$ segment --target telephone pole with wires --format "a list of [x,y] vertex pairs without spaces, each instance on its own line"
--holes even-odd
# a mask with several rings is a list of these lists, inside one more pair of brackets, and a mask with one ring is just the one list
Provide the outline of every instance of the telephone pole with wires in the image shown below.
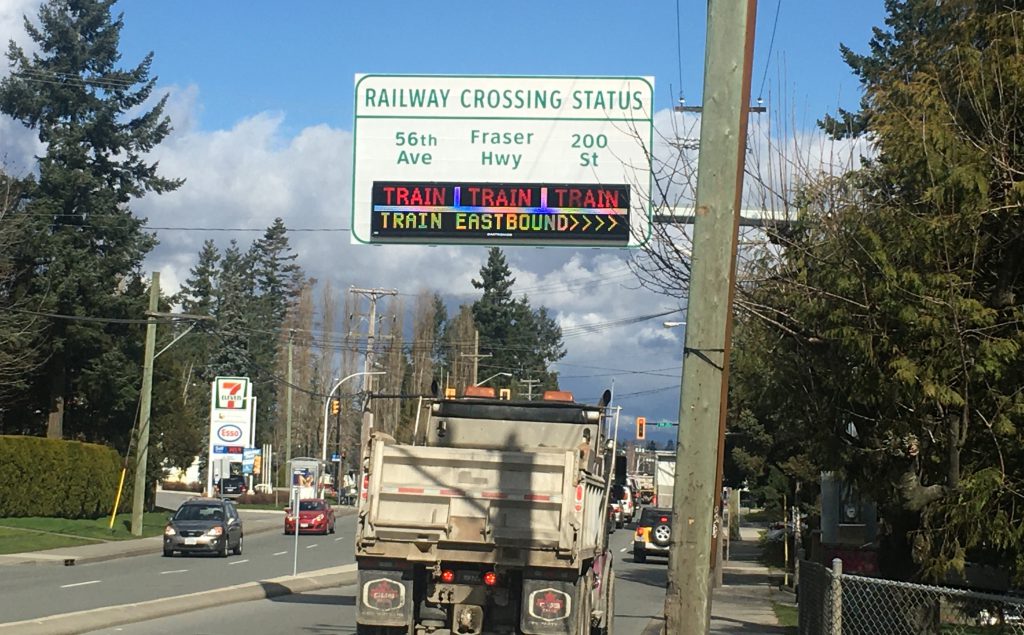
[[526,385],[526,396],[528,401],[533,401],[533,387],[540,384],[541,382],[539,379],[529,378],[527,379],[520,379],[519,383]]
[[398,291],[394,289],[368,288],[370,289],[350,287],[349,292],[355,295],[367,298],[369,302],[369,306],[366,347],[364,362],[363,389],[366,398],[363,413],[361,441],[361,447],[366,443],[374,425],[373,420],[373,415],[369,408],[370,401],[368,397],[372,392],[374,376],[370,374],[373,369],[374,350],[376,333],[377,303],[380,298],[397,295]]
[[461,356],[464,357],[471,358],[473,362],[472,371],[472,376],[471,385],[475,386],[478,385],[478,371],[480,359],[484,359],[492,357],[492,354],[480,354],[479,349],[479,329],[474,329],[474,354],[462,353]]
[[704,95],[707,107],[701,124],[691,274],[680,393],[677,463],[687,467],[676,471],[672,502],[673,516],[665,610],[665,633],[676,635],[705,635],[710,624],[712,549],[721,520],[721,485],[732,311],[750,93],[756,9],[757,1],[709,0]]

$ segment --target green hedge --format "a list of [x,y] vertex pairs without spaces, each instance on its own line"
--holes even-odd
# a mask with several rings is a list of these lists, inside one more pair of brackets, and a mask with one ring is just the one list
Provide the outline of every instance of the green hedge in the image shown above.
[[[0,517],[18,517],[35,516],[69,518],[96,518],[111,513],[123,462],[116,451],[104,446],[79,442],[24,436],[0,436]],[[126,497],[126,491],[122,496],[122,503]]]

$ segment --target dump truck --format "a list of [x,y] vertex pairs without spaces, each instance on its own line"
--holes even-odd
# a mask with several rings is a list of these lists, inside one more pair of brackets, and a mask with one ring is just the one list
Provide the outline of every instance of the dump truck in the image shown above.
[[670,509],[673,505],[673,494],[675,481],[676,461],[676,452],[661,451],[656,453],[656,463],[654,477],[654,493],[652,505]]
[[547,391],[540,401],[496,399],[492,388],[469,386],[461,397],[439,394],[435,386],[425,423],[414,435],[413,443],[400,443],[392,436],[374,430],[365,435],[359,493],[355,553],[358,567],[357,632],[361,635],[472,635],[495,634],[560,635],[604,635],[612,633],[614,581],[613,558],[608,546],[608,509],[615,445],[608,432],[610,392],[596,405],[578,404],[568,392]]

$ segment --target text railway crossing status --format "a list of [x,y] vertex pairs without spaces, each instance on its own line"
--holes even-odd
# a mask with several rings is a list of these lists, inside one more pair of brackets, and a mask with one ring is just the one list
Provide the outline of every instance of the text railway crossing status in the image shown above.
[[641,77],[494,77],[472,76],[361,75],[356,77],[352,228],[352,243],[391,243],[638,247],[649,237],[651,177],[646,149],[652,146],[653,79]]

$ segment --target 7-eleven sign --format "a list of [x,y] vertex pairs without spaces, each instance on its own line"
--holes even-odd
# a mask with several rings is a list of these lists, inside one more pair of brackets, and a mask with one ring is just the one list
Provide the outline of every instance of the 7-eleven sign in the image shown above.
[[227,377],[217,377],[215,380],[215,397],[214,408],[222,410],[245,410],[248,391],[249,378]]

